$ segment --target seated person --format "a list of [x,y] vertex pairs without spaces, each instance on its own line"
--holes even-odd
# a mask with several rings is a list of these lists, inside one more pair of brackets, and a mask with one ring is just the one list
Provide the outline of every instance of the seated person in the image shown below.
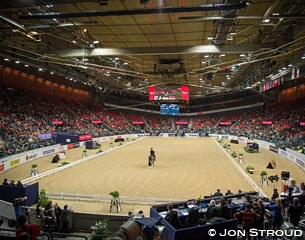
[[220,192],[220,189],[217,189],[217,193],[216,191],[213,196],[223,196],[223,193]]
[[288,186],[289,194],[300,193],[300,188],[296,185],[296,181],[295,180],[291,180],[291,182]]
[[220,217],[220,209],[217,205],[216,207],[216,203],[215,200],[211,200],[210,203],[210,205],[208,209],[207,210],[206,215],[206,219],[208,220],[214,217]]
[[9,185],[8,179],[6,178],[5,178],[2,184],[3,185]]
[[199,225],[201,217],[200,218],[199,208],[197,207],[192,207],[189,212],[188,216],[186,220],[186,224],[188,227],[197,226]]

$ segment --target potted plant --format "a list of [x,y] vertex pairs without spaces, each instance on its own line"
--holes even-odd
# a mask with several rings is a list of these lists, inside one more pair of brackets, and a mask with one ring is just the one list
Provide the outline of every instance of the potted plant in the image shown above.
[[31,178],[33,176],[35,176],[39,174],[38,169],[38,165],[36,164],[32,164],[31,171],[30,170],[30,174]]
[[40,193],[38,197],[38,202],[41,206],[42,207],[46,207],[47,203],[48,203],[49,199],[48,197],[45,189],[41,189]]
[[251,164],[249,164],[246,169],[248,173],[253,174],[254,172],[254,166]]
[[267,171],[261,171],[260,175],[261,177],[262,178],[267,177],[268,173],[267,175]]
[[110,197],[111,195],[112,197],[110,205],[110,213],[112,209],[112,207],[115,207],[117,211],[117,213],[119,213],[121,209],[120,194],[118,191],[113,191],[109,193]]
[[265,183],[268,187],[268,181],[267,174],[268,176],[267,171],[263,171],[265,170],[261,171],[260,175],[261,177],[261,185],[263,186]]
[[96,225],[91,226],[92,232],[90,236],[90,239],[93,240],[99,240],[106,239],[111,233],[107,228],[107,219],[103,218],[95,224]]

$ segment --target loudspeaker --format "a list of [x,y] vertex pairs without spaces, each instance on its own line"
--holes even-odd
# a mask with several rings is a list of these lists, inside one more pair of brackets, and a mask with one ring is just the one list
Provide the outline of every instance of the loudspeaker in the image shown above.
[[57,153],[53,158],[51,163],[57,163],[60,159]]

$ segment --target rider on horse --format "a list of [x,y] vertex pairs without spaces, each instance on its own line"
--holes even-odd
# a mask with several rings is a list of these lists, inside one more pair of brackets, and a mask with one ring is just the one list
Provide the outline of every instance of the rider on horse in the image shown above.
[[153,148],[151,148],[150,152],[150,156],[151,155],[155,157],[156,157],[155,152]]

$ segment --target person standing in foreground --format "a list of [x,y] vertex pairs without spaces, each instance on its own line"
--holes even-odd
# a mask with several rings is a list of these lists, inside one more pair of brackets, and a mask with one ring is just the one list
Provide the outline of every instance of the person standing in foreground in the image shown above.
[[41,231],[37,224],[26,224],[27,220],[25,215],[22,214],[18,216],[17,221],[18,226],[16,230],[16,239],[18,239],[20,234],[24,233],[25,232],[29,234],[30,236],[30,240],[37,240],[37,236],[41,235],[42,232]]

